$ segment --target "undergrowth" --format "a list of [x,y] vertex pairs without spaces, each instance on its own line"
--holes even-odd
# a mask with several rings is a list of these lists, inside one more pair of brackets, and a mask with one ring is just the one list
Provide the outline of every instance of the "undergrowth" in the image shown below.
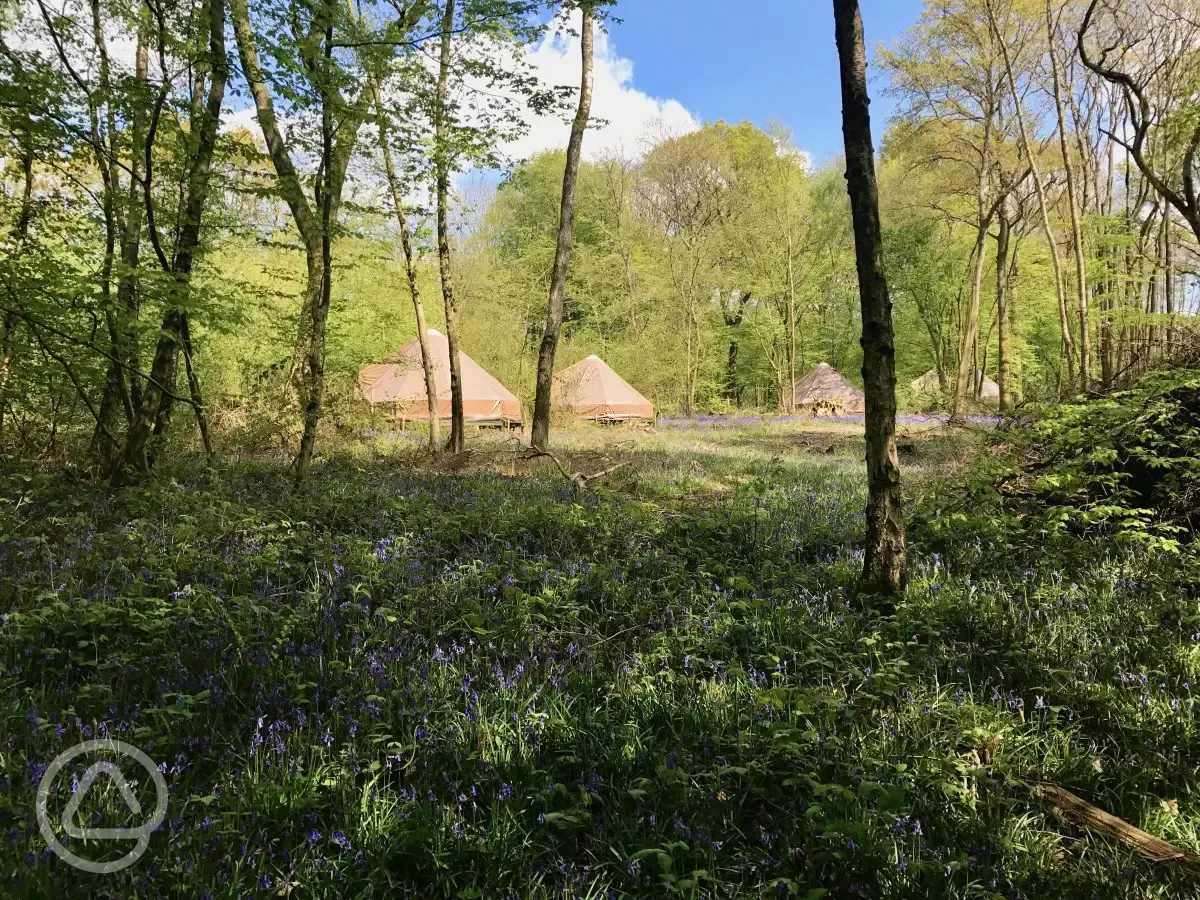
[[[9,473],[0,487],[0,676],[3,890],[8,896],[271,897],[1174,897],[1190,895],[1180,874],[1060,821],[1029,794],[1031,780],[1046,777],[1185,849],[1199,850],[1197,714],[1191,687],[1200,663],[1200,609],[1179,573],[1190,550],[1063,532],[1040,549],[957,518],[953,529],[919,526],[908,599],[892,611],[874,611],[853,598],[863,502],[860,451],[802,456],[689,446],[672,457],[667,437],[615,493],[575,494],[558,475],[420,475],[349,452],[323,464],[303,498],[288,497],[286,471],[253,462],[210,473],[184,469],[120,494],[46,475]],[[168,816],[138,864],[115,876],[77,873],[48,851],[33,816],[34,790],[51,759],[76,742],[103,735],[134,743],[159,763],[169,786]],[[780,436],[732,429],[715,440],[745,448]]]

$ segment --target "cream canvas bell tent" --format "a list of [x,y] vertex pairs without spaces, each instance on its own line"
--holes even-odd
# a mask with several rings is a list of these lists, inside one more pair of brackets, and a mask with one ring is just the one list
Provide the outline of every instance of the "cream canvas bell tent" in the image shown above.
[[998,383],[989,377],[985,375],[983,380],[982,389],[980,397],[983,401],[999,405],[1000,400],[1000,389]]
[[[910,383],[912,388],[916,393],[935,395],[940,392],[940,387],[937,372],[932,369]],[[998,404],[1000,400],[1000,390],[998,384],[991,378],[985,375],[983,381],[980,399],[989,403]],[[953,371],[949,375],[951,383],[947,386],[949,391],[953,393]],[[973,382],[977,380],[977,375],[972,373]]]
[[794,395],[797,408],[808,408],[819,402],[824,401],[839,406],[847,413],[862,413],[865,408],[865,394],[827,363],[822,362],[794,382]]
[[[415,338],[383,362],[364,366],[358,373],[358,389],[362,397],[374,405],[391,404],[394,419],[402,422],[428,419],[428,403],[419,341]],[[522,419],[520,401],[494,377],[468,356],[459,352],[465,422],[479,425],[520,425]],[[429,329],[427,337],[433,363],[438,418],[447,420],[451,417],[450,360],[448,339],[435,329]]]
[[552,386],[552,404],[557,409],[561,409],[580,419],[611,422],[637,420],[653,420],[655,416],[654,406],[645,397],[623,379],[594,353],[554,375]]
[[933,395],[940,393],[941,389],[940,383],[936,369],[932,369],[921,376],[913,380],[910,384],[911,389],[915,392],[920,394]]

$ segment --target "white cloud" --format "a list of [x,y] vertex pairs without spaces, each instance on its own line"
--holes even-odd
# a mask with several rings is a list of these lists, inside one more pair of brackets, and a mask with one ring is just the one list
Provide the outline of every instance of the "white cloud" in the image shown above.
[[[584,157],[592,160],[614,154],[636,157],[643,156],[649,145],[665,136],[674,136],[701,128],[701,122],[676,99],[652,97],[634,86],[634,63],[618,54],[607,32],[597,27],[594,45],[594,91],[591,111],[593,122],[585,136],[583,148]],[[578,19],[568,35],[560,28],[548,34],[527,53],[526,60],[543,84],[579,86],[581,57]],[[526,115],[528,132],[504,148],[506,154],[515,159],[524,159],[545,151],[566,147],[570,122],[556,116],[538,116],[529,111]]]
[[[76,73],[87,82],[94,84],[98,76],[99,56],[93,36],[91,13],[87,5],[79,0],[46,0],[45,6],[63,45],[65,55]],[[19,7],[18,21],[5,33],[14,49],[37,53],[56,68],[61,68],[57,50],[36,0],[22,0]],[[135,68],[137,53],[137,37],[132,23],[114,17],[103,20],[104,39],[114,81],[122,74],[132,74]],[[161,70],[153,47],[147,57],[150,79],[161,79]]]
[[[227,106],[223,112],[220,125],[221,132],[234,132],[240,130],[248,130],[265,149],[265,141],[263,141],[255,107],[252,104],[230,112]],[[285,128],[287,123],[283,123]]]
[[[703,123],[676,99],[654,97],[634,87],[634,63],[618,54],[606,30],[597,27],[594,46],[592,120],[584,139],[584,158],[591,160],[617,155],[639,160],[652,145],[663,139],[699,129]],[[466,112],[468,120],[477,116],[481,120],[504,104],[520,110],[526,126],[521,135],[498,146],[498,157],[515,163],[546,151],[566,147],[575,100],[565,114],[537,115],[516,96],[481,79],[467,77],[468,88],[459,87],[458,101]],[[579,11],[570,30],[561,27],[561,21],[540,40],[512,62],[546,86],[569,86],[577,92],[580,75]],[[253,107],[246,106],[224,115],[223,131],[245,126],[259,138],[260,134]],[[460,188],[479,175],[475,171],[459,172],[455,179]],[[423,61],[432,68],[437,62],[431,52]]]
[[[634,86],[634,62],[618,55],[606,31],[597,27],[594,46],[592,121],[584,139],[584,158],[594,160],[614,155],[639,160],[653,145],[664,139],[699,129],[702,123],[677,100],[652,97]],[[481,122],[499,106],[506,104],[521,111],[526,127],[520,136],[497,147],[499,157],[515,163],[548,150],[565,148],[575,101],[564,115],[537,115],[516,96],[481,79],[467,77],[467,88],[460,85],[457,99],[469,120],[477,115]],[[546,86],[569,86],[577,91],[580,75],[579,15],[576,10],[574,26],[566,30],[559,25],[512,62]],[[492,196],[499,174],[493,170],[470,169],[455,174],[454,187],[460,209],[456,217],[459,227],[469,231]],[[381,165],[375,156],[368,126],[360,136],[354,176],[349,180],[348,190],[356,202],[372,205],[384,205]],[[265,150],[253,105],[244,105],[240,109],[226,110],[221,126],[224,132],[246,127]],[[410,186],[406,202],[421,209],[433,205],[427,185]],[[433,54],[426,54],[424,63],[432,69],[437,64]],[[296,124],[284,116],[282,125]]]

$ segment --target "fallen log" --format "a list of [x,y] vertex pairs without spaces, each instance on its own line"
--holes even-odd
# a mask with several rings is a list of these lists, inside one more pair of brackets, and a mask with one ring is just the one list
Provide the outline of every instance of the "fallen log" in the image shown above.
[[1200,876],[1200,858],[1160,838],[1154,836],[1088,802],[1061,786],[1045,781],[1036,781],[1029,784],[1032,793],[1036,797],[1044,800],[1069,820],[1115,839],[1133,849],[1149,861],[1159,863],[1173,863],[1184,868],[1196,876]]
[[570,483],[575,491],[583,490],[587,488],[590,482],[598,480],[628,465],[628,462],[622,462],[592,474],[585,474],[581,472],[570,472],[557,456],[550,452],[531,447],[523,448],[525,458],[532,459],[547,457],[553,462],[559,471]]

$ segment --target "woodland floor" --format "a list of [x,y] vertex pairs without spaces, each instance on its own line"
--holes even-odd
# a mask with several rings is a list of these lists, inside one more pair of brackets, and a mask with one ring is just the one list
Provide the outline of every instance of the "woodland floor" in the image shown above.
[[[1128,552],[1018,555],[965,533],[952,554],[914,546],[909,596],[895,609],[877,609],[853,597],[864,490],[860,427],[852,423],[707,421],[638,429],[576,429],[556,435],[565,467],[585,474],[627,463],[580,493],[547,460],[527,461],[497,434],[472,437],[472,452],[454,463],[422,461],[415,433],[345,440],[317,466],[305,496],[289,496],[286,465],[270,460],[164,466],[146,486],[117,492],[58,474],[12,471],[0,475],[0,775],[0,876],[5,896],[290,897],[1180,897],[1197,895],[1187,874],[1059,819],[1028,787],[1044,777],[1185,850],[1200,851],[1198,712],[1190,688],[1200,666],[1195,602],[1174,592],[1168,575]],[[34,794],[50,760],[75,742],[109,736],[136,745],[159,763],[169,787],[168,813],[143,859],[117,875],[88,875],[69,868],[48,850],[34,817]],[[938,478],[965,476],[973,438],[916,420],[901,429],[906,485],[915,500],[937,494]],[[82,814],[111,825],[114,796],[92,791]],[[104,849],[70,838],[70,849],[99,860]]]

